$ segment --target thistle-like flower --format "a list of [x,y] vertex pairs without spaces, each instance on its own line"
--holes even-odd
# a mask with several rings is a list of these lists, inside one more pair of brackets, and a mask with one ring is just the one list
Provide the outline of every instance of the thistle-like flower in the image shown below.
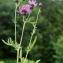
[[31,5],[32,7],[36,7],[37,5],[37,1],[35,0],[30,0],[28,1],[29,5]]
[[26,14],[30,14],[32,11],[31,6],[29,4],[25,4],[25,5],[19,7],[19,13],[25,15]]

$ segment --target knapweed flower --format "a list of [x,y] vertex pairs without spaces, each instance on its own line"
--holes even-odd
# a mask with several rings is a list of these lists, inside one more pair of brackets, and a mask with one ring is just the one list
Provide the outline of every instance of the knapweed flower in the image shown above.
[[25,4],[25,5],[19,7],[19,13],[25,15],[26,14],[30,14],[32,11],[31,6],[29,4]]
[[37,5],[37,1],[35,0],[29,0],[28,2],[32,7],[36,7]]

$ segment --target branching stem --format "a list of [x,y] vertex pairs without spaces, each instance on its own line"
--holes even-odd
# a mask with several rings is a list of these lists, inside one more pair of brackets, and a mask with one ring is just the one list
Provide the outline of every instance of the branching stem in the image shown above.
[[[39,8],[38,13],[36,19],[36,23],[33,25],[34,27],[32,31],[30,40],[28,48],[29,47],[31,46],[31,41],[32,43],[33,36],[36,30],[35,28],[36,28],[37,23],[40,11],[40,10]],[[29,53],[29,51],[27,51],[26,54],[26,59]]]

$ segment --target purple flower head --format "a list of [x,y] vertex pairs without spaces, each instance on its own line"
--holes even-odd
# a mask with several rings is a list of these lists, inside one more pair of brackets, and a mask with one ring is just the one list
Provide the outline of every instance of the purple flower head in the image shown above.
[[29,0],[28,2],[32,7],[36,7],[37,5],[37,1],[35,0]]
[[29,4],[25,4],[25,5],[19,7],[19,13],[25,15],[26,14],[30,14],[32,11],[31,6]]

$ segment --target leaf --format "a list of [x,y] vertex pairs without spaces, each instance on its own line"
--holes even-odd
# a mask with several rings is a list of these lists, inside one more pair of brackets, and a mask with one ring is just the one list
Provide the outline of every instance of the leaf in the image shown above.
[[35,44],[37,39],[37,36],[35,36],[33,43],[32,43],[27,47],[27,51],[31,51]]
[[2,40],[4,44],[9,45],[11,45],[9,43],[5,42],[5,40]]
[[34,63],[39,63],[41,61],[39,60],[38,60]]
[[33,48],[36,42],[37,38],[37,36],[35,36],[35,38],[32,44],[31,45],[31,50]]
[[8,38],[7,42],[4,40],[2,40],[4,44],[11,46],[14,45],[14,41],[10,38]]

